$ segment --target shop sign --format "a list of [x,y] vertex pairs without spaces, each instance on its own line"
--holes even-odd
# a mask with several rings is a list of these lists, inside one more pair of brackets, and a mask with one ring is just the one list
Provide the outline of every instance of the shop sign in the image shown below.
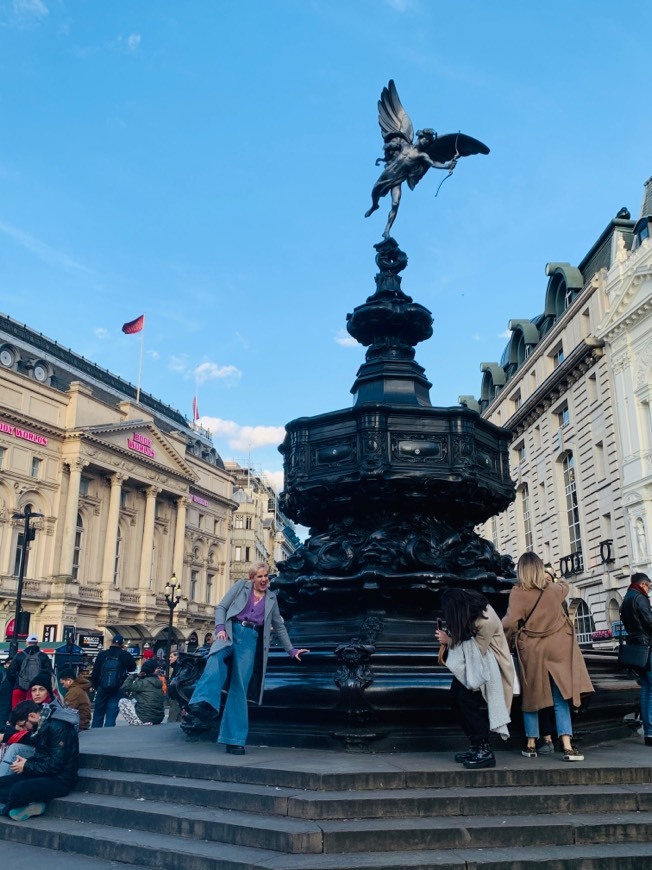
[[199,504],[206,507],[209,507],[209,501],[197,495],[191,494],[190,497],[192,502]]
[[11,425],[3,421],[0,421],[0,432],[18,438],[32,442],[41,446],[47,446],[48,441],[45,437],[19,427]]
[[130,449],[136,452],[138,452],[151,458],[155,458],[155,452],[152,447],[152,440],[139,433],[134,432],[133,437],[127,439],[127,444]]
[[99,633],[84,632],[80,632],[77,637],[77,643],[83,650],[92,651],[100,651],[103,647],[103,634]]

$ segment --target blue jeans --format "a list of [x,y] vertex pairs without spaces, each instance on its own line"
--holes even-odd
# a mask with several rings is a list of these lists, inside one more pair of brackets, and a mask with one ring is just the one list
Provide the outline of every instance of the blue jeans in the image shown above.
[[[573,732],[572,727],[569,704],[562,696],[554,681],[550,678],[553,699],[555,719],[558,736],[565,735],[572,736]],[[535,739],[539,737],[539,722],[538,711],[530,712],[523,712],[526,737]]]
[[641,688],[640,699],[644,736],[648,737],[652,737],[652,670],[648,670],[640,675]]
[[220,731],[217,742],[229,745],[244,745],[247,739],[248,723],[247,689],[253,673],[258,637],[258,632],[233,621],[233,645],[222,649],[208,657],[204,671],[194,690],[190,703],[194,704],[204,701],[219,710],[222,690],[228,674],[228,659],[231,658],[231,674],[229,690],[222,715]]
[[91,728],[110,727],[115,726],[117,717],[119,711],[118,702],[121,696],[120,692],[115,690],[106,691],[101,687],[97,689],[94,704],[92,723]]

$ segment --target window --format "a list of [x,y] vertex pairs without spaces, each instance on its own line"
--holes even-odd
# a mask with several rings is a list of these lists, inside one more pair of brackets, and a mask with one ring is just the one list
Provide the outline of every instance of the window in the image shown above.
[[558,428],[563,428],[569,425],[570,419],[569,409],[567,405],[564,405],[557,413]]
[[242,548],[241,546],[237,546],[233,549],[235,550],[234,560],[238,562],[242,561]]
[[251,558],[251,549],[249,546],[245,547],[245,562],[249,562]]
[[189,597],[191,602],[196,602],[197,592],[198,571],[191,571],[190,586],[190,595]]
[[120,507],[123,509],[127,507],[127,492],[123,490],[121,490],[120,495]]
[[6,452],[6,448],[2,447],[0,447],[0,469],[4,467],[4,459]]
[[594,456],[595,460],[595,471],[597,480],[604,480],[606,473],[603,442],[597,442],[595,446]]
[[522,403],[521,394],[519,390],[512,398],[513,406],[514,406],[514,410],[518,410],[520,407]]
[[82,540],[84,528],[83,527],[83,520],[80,513],[77,514],[75,537],[73,551],[72,576],[72,580],[78,580],[80,562],[81,558]]
[[213,595],[214,575],[209,573],[207,576],[206,587],[206,602],[210,604],[213,599]]
[[579,601],[575,614],[574,620],[576,636],[579,644],[591,642],[593,633],[595,630],[595,624],[588,605],[583,601]]
[[40,476],[40,472],[42,461],[40,458],[34,457],[33,456],[31,466],[31,477],[38,480]]
[[90,479],[86,477],[81,477],[80,481],[79,494],[81,497],[85,497],[89,495]]
[[200,513],[198,515],[198,528],[202,530],[204,519],[204,515]]
[[118,527],[116,539],[115,555],[114,560],[113,582],[116,587],[119,582],[121,566],[122,549],[123,545],[122,536],[120,527]]
[[564,487],[566,499],[566,511],[569,536],[570,548],[571,553],[581,553],[582,549],[581,544],[581,534],[580,521],[573,453],[568,453],[564,458],[562,463],[564,483]]
[[551,352],[550,356],[552,363],[553,369],[557,368],[564,360],[565,358],[562,345],[560,344]]
[[236,513],[234,517],[234,528],[239,529],[243,529],[244,527],[244,520],[243,516]]
[[523,485],[521,492],[521,502],[525,549],[527,551],[533,551],[533,541],[531,521],[530,503],[529,490],[527,485]]
[[249,530],[253,529],[252,528],[252,517],[248,515],[245,519],[245,528]]

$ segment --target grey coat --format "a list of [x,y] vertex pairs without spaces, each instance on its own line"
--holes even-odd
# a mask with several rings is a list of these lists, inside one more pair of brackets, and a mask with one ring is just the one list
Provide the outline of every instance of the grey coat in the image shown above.
[[[224,640],[215,639],[210,649],[209,656],[227,647],[232,645],[233,629],[233,619],[245,608],[253,587],[253,582],[249,580],[239,580],[227,592],[215,609],[215,626],[224,625],[228,638]],[[267,589],[265,596],[265,614],[262,641],[262,660],[260,670],[260,684],[257,688],[258,704],[262,702],[267,661],[271,640],[272,629],[275,633],[276,638],[289,655],[293,647],[278,606],[276,593]]]

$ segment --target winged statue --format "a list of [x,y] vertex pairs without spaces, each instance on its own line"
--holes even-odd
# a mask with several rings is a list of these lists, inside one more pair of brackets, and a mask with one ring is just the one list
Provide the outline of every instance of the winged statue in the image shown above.
[[383,88],[378,105],[380,126],[384,142],[383,157],[377,159],[375,164],[384,163],[385,167],[372,189],[372,206],[364,215],[368,217],[379,208],[379,200],[387,194],[391,193],[392,202],[383,238],[388,239],[400,203],[402,182],[406,182],[412,190],[431,168],[453,171],[459,158],[479,154],[489,154],[489,148],[477,139],[461,133],[438,136],[433,129],[425,128],[414,133],[412,122],[402,105],[393,80],[389,80],[388,87]]

